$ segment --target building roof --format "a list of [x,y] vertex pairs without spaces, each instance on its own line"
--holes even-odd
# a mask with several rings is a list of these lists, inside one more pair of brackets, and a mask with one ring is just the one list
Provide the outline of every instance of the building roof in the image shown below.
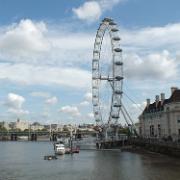
[[31,125],[35,126],[39,126],[42,125],[38,122],[35,122]]
[[162,102],[163,101],[158,101],[156,105],[156,102],[151,103],[149,106],[146,106],[143,112],[143,114],[145,113],[149,113],[153,112],[162,111],[164,109],[164,105],[167,104],[175,102],[180,102],[180,90],[178,89],[174,91],[170,97],[171,98],[166,99]]

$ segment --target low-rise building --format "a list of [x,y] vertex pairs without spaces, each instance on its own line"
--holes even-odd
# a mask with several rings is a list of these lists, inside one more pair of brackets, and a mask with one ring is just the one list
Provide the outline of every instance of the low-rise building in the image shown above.
[[150,99],[147,99],[147,104],[144,110],[140,116],[139,115],[140,129],[140,135],[144,138],[157,138],[161,139],[178,140],[180,139],[180,89],[176,88],[177,87],[172,87],[171,90],[171,96],[167,99],[165,99],[165,94],[161,92],[160,98],[158,94],[157,96],[156,94],[155,101],[156,102],[150,103]]
[[57,132],[58,130],[58,124],[51,124],[50,127],[52,132]]
[[39,124],[41,123],[35,122],[32,124],[31,125],[31,130],[36,131],[44,129],[44,125]]
[[23,121],[19,119],[17,119],[17,121],[15,123],[14,129],[20,129],[21,131],[25,131],[24,130],[29,128],[29,123],[27,121]]
[[8,122],[2,121],[4,122],[0,122],[0,128],[2,128],[3,130],[3,128],[7,130],[9,130],[10,129],[9,124]]

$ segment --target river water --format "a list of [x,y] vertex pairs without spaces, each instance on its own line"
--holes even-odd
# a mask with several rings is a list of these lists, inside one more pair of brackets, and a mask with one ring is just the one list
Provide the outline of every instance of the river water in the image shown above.
[[142,153],[144,154],[136,153],[113,151],[104,151],[82,150],[79,154],[59,156],[57,160],[52,160],[50,161],[44,160],[44,155],[53,154],[53,148],[52,143],[48,142],[0,142],[0,180],[180,180],[180,159],[170,157],[163,155],[148,153]]

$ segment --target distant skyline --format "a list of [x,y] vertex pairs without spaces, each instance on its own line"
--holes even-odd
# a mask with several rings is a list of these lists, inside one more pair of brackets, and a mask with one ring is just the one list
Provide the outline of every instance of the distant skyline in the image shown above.
[[170,94],[170,87],[175,86],[180,87],[179,74],[180,69],[179,65],[180,59],[180,10],[179,12],[180,2],[177,0],[154,0],[150,1],[144,0],[91,0],[87,1],[81,0],[55,0],[51,1],[35,0],[28,1],[20,0],[0,0],[0,110],[0,121],[6,120],[13,121],[18,118],[31,121],[38,121],[42,123],[71,123],[75,124],[82,123],[94,123],[92,111],[91,98],[91,66],[93,46],[95,35],[100,22],[105,17],[111,17],[116,21],[119,27],[122,40],[122,44],[124,65],[124,91],[129,96],[138,104],[132,104],[125,95],[123,100],[134,120],[137,121],[137,117],[141,112],[139,108],[143,108],[147,97],[154,101],[155,95],[164,92],[169,99]]

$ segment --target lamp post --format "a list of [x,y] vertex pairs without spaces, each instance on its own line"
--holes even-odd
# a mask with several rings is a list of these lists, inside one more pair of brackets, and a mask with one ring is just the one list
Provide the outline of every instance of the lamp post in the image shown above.
[[50,133],[49,131],[50,138],[50,142],[52,139],[52,134],[51,123],[50,125]]
[[30,138],[31,132],[31,126],[29,122],[28,125],[28,138],[29,142],[30,140],[31,136]]
[[73,154],[72,150],[73,146],[72,148],[73,144],[73,133],[72,132],[73,130],[71,126],[70,131],[70,143],[71,155]]

